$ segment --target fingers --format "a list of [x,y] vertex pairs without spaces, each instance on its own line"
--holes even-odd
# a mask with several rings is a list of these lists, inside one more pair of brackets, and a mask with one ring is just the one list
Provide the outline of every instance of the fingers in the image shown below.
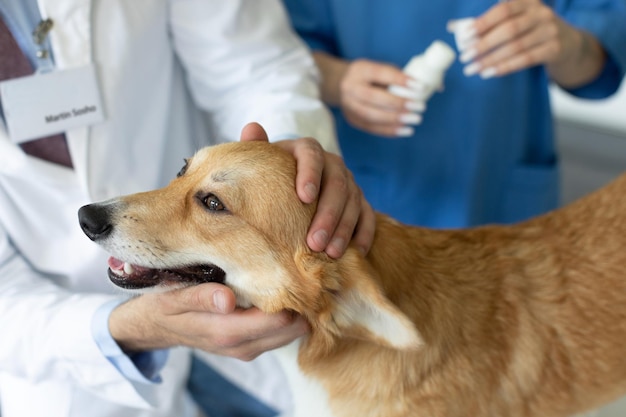
[[483,55],[504,45],[510,46],[504,49],[511,49],[520,38],[534,27],[536,23],[533,17],[527,14],[519,14],[514,16],[511,16],[509,20],[500,25],[496,26],[484,34],[476,44],[465,53],[474,53],[477,55]]
[[[540,65],[546,63],[550,57],[556,53],[558,46],[552,42],[544,42],[540,33],[532,33],[510,44],[509,47],[496,50],[479,61],[476,69],[484,79],[494,76],[500,76],[516,72],[536,65]],[[471,74],[471,70],[467,72]]]
[[366,200],[364,196],[361,196],[361,213],[353,236],[352,241],[356,248],[364,255],[368,253],[372,245],[375,233],[375,227],[376,223],[375,212]]
[[252,122],[247,124],[242,130],[240,141],[252,141],[256,140],[265,141],[269,141],[268,135],[262,126],[256,122]]
[[[323,192],[319,195],[317,210],[311,224],[307,238],[307,243],[312,250],[317,251],[330,250],[335,256],[343,251],[356,224],[357,219],[349,219],[349,224],[343,224],[340,228],[338,236],[336,230],[341,220],[348,201],[352,196],[348,196],[350,176],[339,156],[327,153],[323,167],[321,179]],[[350,227],[350,235],[346,241],[346,231]]]
[[[342,109],[347,121],[355,127],[370,133],[377,135],[391,138],[396,137],[405,137],[412,136],[414,132],[413,126],[418,125],[422,122],[422,117],[421,112],[408,110],[398,111],[371,106],[366,102],[361,101],[356,97],[344,101]],[[426,107],[422,103],[422,106],[417,108],[422,109]]]
[[[176,333],[180,344],[197,348],[213,353],[245,360],[250,360],[267,351],[287,344],[310,331],[307,322],[300,316],[287,311],[271,314],[267,314],[256,308],[245,309],[235,308],[235,296],[229,288],[219,284],[207,283],[181,289],[162,294],[172,304],[166,309],[165,320],[169,320],[170,332]],[[224,306],[217,300],[220,296],[224,297]]]
[[[341,82],[340,106],[348,121],[354,126],[367,132],[386,137],[409,136],[413,134],[412,126],[419,124],[422,120],[421,112],[425,111],[425,106],[418,93],[410,94],[414,90],[410,87],[414,82],[398,68],[390,65],[364,60],[356,60],[350,64]],[[389,86],[398,87],[408,95],[400,96],[390,93]]]
[[390,93],[388,89],[388,85],[381,86],[372,84],[364,80],[358,83],[344,85],[341,102],[342,106],[353,101],[356,101],[373,108],[395,114],[401,113],[407,111],[413,104],[417,110],[424,111],[423,102],[418,99],[419,94],[416,92],[411,96],[412,89],[408,88],[402,90],[407,92],[407,96],[403,97]]
[[236,306],[236,298],[231,289],[223,285],[214,283],[207,283],[188,287],[163,294],[163,302],[167,304],[169,314],[179,314],[190,311],[226,314],[233,312]]
[[548,62],[560,53],[563,40],[561,36],[561,21],[552,9],[537,0],[518,0],[498,4],[470,24],[459,29],[464,33],[454,33],[458,40],[462,38],[460,62],[467,64],[464,70],[465,75],[470,76],[478,74],[483,78],[504,75]]
[[312,250],[325,250],[328,255],[334,258],[341,257],[351,239],[360,216],[361,206],[361,199],[360,190],[356,185],[351,174],[347,169],[339,156],[328,154],[322,178],[322,188],[324,192],[319,197],[317,211],[312,221],[307,241]]
[[179,344],[196,348],[220,355],[233,357],[243,360],[251,360],[265,352],[287,344],[308,332],[309,326],[303,318],[290,312],[285,311],[273,314],[266,314],[256,308],[244,309],[238,309],[228,314],[214,314],[209,311],[195,311],[193,302],[189,307],[190,311],[175,317],[170,331],[177,333]]
[[409,79],[400,69],[392,65],[361,59],[354,61],[350,64],[342,81],[341,89],[345,87],[345,85],[366,83],[379,86],[402,85],[406,85]]
[[[308,325],[302,317],[287,311],[271,314],[264,313],[257,308],[243,309],[235,308],[235,297],[231,290],[219,284],[201,284],[168,293],[163,293],[164,297],[172,296],[175,309],[166,309],[163,321],[167,322],[169,332],[175,333],[180,344],[197,348],[217,354],[229,356],[245,360],[250,360],[267,351],[287,344],[306,333],[309,329]],[[219,307],[220,302],[215,302],[215,294],[221,293],[226,297],[226,309]]]
[[289,152],[295,157],[297,165],[296,182],[296,191],[301,201],[308,204],[314,202],[318,196],[320,188],[326,158],[325,153],[320,144],[315,140],[311,138],[301,138],[296,140],[287,140],[276,142],[276,144]]
[[538,0],[514,0],[516,1],[500,2],[492,7],[485,13],[474,21],[474,28],[477,36],[480,37],[501,25],[508,22],[513,18],[517,17],[525,11],[531,5],[538,3]]
[[307,241],[312,250],[325,251],[331,258],[338,258],[342,256],[351,241],[364,255],[368,252],[373,241],[376,221],[374,211],[365,199],[360,189],[355,183],[352,175],[347,169],[340,157],[328,153],[327,163],[324,170],[322,188],[323,192],[320,196],[318,203],[318,208],[311,225]]
[[238,310],[232,314],[225,316],[214,316],[212,325],[221,329],[220,334],[202,349],[207,351],[248,361],[253,359],[265,352],[283,346],[304,335],[309,331],[309,326],[302,317],[286,311],[270,315],[266,314],[255,308],[243,310]]

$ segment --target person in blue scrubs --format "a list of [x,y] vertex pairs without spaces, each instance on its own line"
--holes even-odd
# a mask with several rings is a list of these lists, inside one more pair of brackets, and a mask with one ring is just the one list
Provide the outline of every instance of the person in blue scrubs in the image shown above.
[[[488,223],[508,223],[522,220],[557,207],[559,202],[559,173],[548,90],[549,83],[553,81],[575,96],[593,99],[608,97],[618,89],[626,67],[626,3],[622,0],[558,0],[547,2],[536,0],[488,1],[284,0],[295,29],[313,50],[322,74],[322,95],[334,112],[341,149],[347,165],[373,207],[405,223],[446,228],[464,227]],[[414,55],[422,53],[434,40],[442,40],[456,49],[454,35],[447,29],[452,20],[475,17],[469,45],[449,69],[444,80],[444,88],[426,103],[394,97],[387,91],[388,85],[412,83],[400,70]]]

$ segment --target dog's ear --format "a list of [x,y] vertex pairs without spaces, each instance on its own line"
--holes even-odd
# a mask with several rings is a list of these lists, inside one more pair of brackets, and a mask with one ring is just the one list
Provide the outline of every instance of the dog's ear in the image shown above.
[[[365,337],[397,349],[417,349],[423,344],[423,340],[419,332],[407,316],[385,296],[373,274],[375,273],[369,264],[356,249],[350,248],[340,260],[340,268],[342,287],[337,295],[338,299],[333,314],[333,320],[341,327],[352,330],[357,337]],[[364,329],[365,333],[361,334]]]
[[313,331],[318,330],[326,341],[325,346],[333,343],[329,340],[338,337],[351,337],[369,340],[382,345],[403,350],[419,348],[423,343],[421,335],[409,318],[385,296],[369,264],[355,248],[349,248],[339,260],[326,259],[310,255],[300,254],[299,265],[307,265],[305,274],[310,278],[315,277],[321,285],[322,299],[318,304],[319,309],[309,319],[312,323]]

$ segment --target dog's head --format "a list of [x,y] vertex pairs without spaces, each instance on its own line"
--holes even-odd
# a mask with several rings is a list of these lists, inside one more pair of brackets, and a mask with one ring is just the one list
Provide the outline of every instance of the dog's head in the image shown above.
[[183,286],[212,281],[226,284],[234,291],[240,306],[255,306],[266,312],[291,310],[306,316],[314,328],[321,327],[328,336],[352,332],[355,336],[373,338],[385,344],[403,348],[412,348],[420,344],[419,335],[406,317],[384,297],[367,262],[357,250],[350,248],[339,261],[312,251],[306,245],[306,235],[316,208],[315,204],[303,204],[295,192],[296,165],[293,156],[274,145],[263,142],[236,142],[202,149],[189,159],[176,178],[165,188],[118,198],[82,207],[79,212],[80,224],[86,235],[111,253],[109,276],[113,283],[125,289],[143,292],[150,289],[169,290]]

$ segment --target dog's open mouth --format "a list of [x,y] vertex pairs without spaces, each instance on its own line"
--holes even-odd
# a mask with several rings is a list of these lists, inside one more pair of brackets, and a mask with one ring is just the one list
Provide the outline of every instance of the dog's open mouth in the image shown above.
[[224,271],[215,265],[201,265],[170,269],[153,269],[135,265],[124,262],[114,257],[110,257],[108,262],[109,268],[108,273],[109,279],[116,285],[127,290],[147,288],[162,284],[170,284],[181,283],[196,284],[210,282],[224,283],[225,277]]

